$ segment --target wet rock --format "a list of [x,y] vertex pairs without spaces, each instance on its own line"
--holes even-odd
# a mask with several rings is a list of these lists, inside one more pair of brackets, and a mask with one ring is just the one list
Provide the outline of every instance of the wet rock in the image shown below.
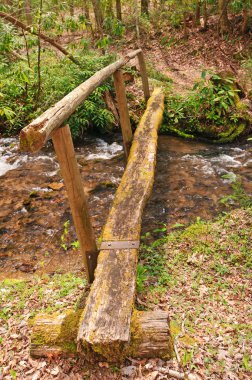
[[25,273],[32,273],[36,271],[36,267],[33,264],[29,263],[20,263],[22,264],[17,264],[15,267],[15,269]]

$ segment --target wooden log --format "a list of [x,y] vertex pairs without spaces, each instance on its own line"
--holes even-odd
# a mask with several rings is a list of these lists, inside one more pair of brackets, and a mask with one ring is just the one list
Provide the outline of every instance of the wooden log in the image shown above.
[[[78,339],[84,347],[88,346],[108,359],[119,357],[124,348],[130,341],[130,323],[135,293],[135,280],[138,249],[120,249],[100,250],[97,267],[95,273],[95,279],[90,292],[85,309],[81,318]],[[161,89],[156,89],[148,102],[146,110],[135,133],[126,169],[119,186],[102,235],[102,242],[135,241],[140,239],[141,219],[144,206],[152,190],[156,157],[158,129],[162,119],[164,104],[164,98]]]
[[[36,316],[32,323],[32,332],[31,339],[30,354],[34,357],[68,356],[77,355],[77,349],[76,338],[79,320],[81,311],[76,311],[70,310],[61,314],[57,313],[51,315],[47,314],[41,314]],[[131,340],[129,344],[125,349],[123,356],[113,359],[119,362],[126,356],[141,358],[152,358],[157,357],[166,359],[171,357],[173,350],[173,346],[172,339],[169,327],[169,320],[168,313],[163,311],[158,310],[156,311],[134,311],[131,323]],[[94,355],[89,352],[85,352],[86,359],[89,354],[91,359]]]
[[63,124],[73,113],[80,104],[87,98],[90,93],[117,70],[124,66],[128,61],[136,56],[142,49],[139,49],[130,53],[125,57],[111,64],[97,72],[87,80],[76,88],[53,106],[46,111],[26,127],[21,130],[20,135],[20,149],[23,151],[35,152],[41,149],[45,143],[51,136],[52,132]]
[[116,94],[120,118],[120,122],[122,133],[123,139],[124,153],[125,151],[126,161],[127,161],[129,154],[131,144],[132,140],[132,131],[131,127],[129,114],[128,109],[126,95],[124,80],[122,71],[121,70],[117,70],[113,75]]
[[60,166],[61,173],[66,187],[71,210],[80,246],[82,253],[87,276],[88,282],[92,282],[94,279],[94,271],[96,267],[98,253],[91,221],[85,196],[79,169],[76,158],[70,130],[69,126],[67,125],[54,131],[52,137],[55,150]]
[[138,53],[138,59],[142,81],[144,96],[146,101],[149,99],[150,95],[149,85],[147,72],[144,57],[143,53],[142,51]]

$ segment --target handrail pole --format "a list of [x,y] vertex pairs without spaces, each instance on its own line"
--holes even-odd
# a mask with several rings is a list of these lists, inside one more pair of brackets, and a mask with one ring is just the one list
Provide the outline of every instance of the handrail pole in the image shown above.
[[145,101],[147,101],[148,100],[150,96],[150,92],[148,78],[144,56],[142,51],[141,51],[137,54],[140,70],[140,74],[142,79],[142,83],[144,95]]
[[131,59],[137,56],[141,52],[141,48],[130,53],[124,57],[100,70],[65,96],[53,106],[48,109],[41,115],[34,120],[27,126],[20,131],[20,149],[23,151],[35,152],[40,150],[44,145],[47,140],[51,138],[52,132],[58,128],[73,114],[76,109],[91,93],[117,70],[123,67]]
[[120,123],[122,132],[123,139],[124,153],[125,151],[126,161],[127,161],[129,154],[131,144],[133,135],[132,136],[132,131],[130,121],[129,113],[127,103],[126,92],[125,87],[122,70],[118,69],[113,75],[117,101],[118,105],[120,119]]
[[60,166],[61,175],[62,175],[66,189],[75,227],[84,261],[84,264],[86,271],[89,284],[94,281],[94,273],[97,263],[98,252],[96,245],[94,232],[92,226],[87,203],[83,188],[81,177],[76,158],[71,134],[69,126],[65,125],[66,126],[56,129],[52,134],[52,138],[54,147]]

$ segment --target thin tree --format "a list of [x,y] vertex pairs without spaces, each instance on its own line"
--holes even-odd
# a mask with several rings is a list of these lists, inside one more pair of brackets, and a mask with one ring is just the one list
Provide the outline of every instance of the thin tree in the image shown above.
[[28,25],[32,25],[32,17],[31,4],[30,0],[26,0],[24,1],[24,5],[25,11],[26,21]]
[[230,25],[228,17],[228,5],[230,1],[231,0],[218,0],[219,19],[218,25],[219,31],[222,34],[228,33],[230,30]]
[[122,13],[121,0],[116,0],[116,15],[118,20],[122,21]]
[[96,23],[98,32],[102,37],[103,33],[103,14],[102,12],[100,0],[92,0],[93,10],[94,10],[95,18]]
[[149,0],[141,0],[141,14],[144,15],[149,15]]

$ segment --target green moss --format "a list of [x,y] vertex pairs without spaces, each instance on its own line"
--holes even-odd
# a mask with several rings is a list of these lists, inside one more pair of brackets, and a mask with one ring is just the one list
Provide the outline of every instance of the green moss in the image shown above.
[[33,329],[31,339],[31,343],[33,347],[38,346],[42,346],[46,345],[51,346],[56,346],[62,348],[62,351],[72,352],[76,352],[76,343],[75,343],[77,335],[79,321],[82,310],[78,310],[76,311],[68,311],[65,315],[63,321],[59,320],[63,314],[58,313],[58,312],[50,315],[48,314],[43,314],[36,316],[32,322]]
[[228,143],[233,141],[244,132],[246,128],[246,124],[242,123],[244,124],[237,125],[239,126],[233,125],[233,126],[231,125],[229,129],[226,131],[218,135],[218,139],[214,140],[213,141],[213,142],[218,143]]

